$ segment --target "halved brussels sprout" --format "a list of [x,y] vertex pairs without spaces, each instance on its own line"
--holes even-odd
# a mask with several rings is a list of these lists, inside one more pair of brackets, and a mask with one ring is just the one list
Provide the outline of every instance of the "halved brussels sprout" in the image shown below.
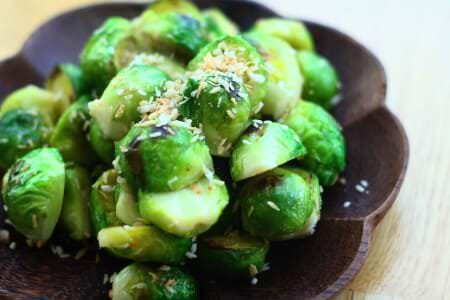
[[29,85],[19,89],[7,96],[7,98],[3,101],[0,112],[0,117],[9,111],[20,108],[39,115],[44,119],[47,124],[55,124],[60,116],[68,106],[70,104],[55,96],[57,95],[33,85]]
[[224,15],[222,11],[216,8],[212,8],[203,11],[202,13],[206,28],[209,34],[209,40],[213,41],[226,35],[230,35],[231,36],[239,34],[239,27],[225,15]]
[[181,189],[195,182],[213,169],[211,156],[208,148],[204,141],[200,140],[197,135],[192,132],[187,128],[175,124],[173,125],[168,125],[149,127],[133,127],[127,135],[120,141],[116,147],[116,154],[119,158],[118,163],[122,176],[126,178],[128,183],[136,189],[140,188],[149,192],[167,192]]
[[64,99],[64,102],[71,103],[83,95],[86,91],[84,79],[81,71],[79,67],[75,65],[71,64],[60,64],[55,66],[46,82],[46,89],[52,92],[59,98]]
[[174,12],[165,12],[161,13],[151,10],[146,11],[138,18],[134,20],[133,24],[132,35],[136,42],[139,49],[144,49],[148,52],[158,52],[175,55],[180,61],[188,61],[207,43],[206,36],[204,29],[199,21],[191,16]]
[[289,161],[306,155],[306,150],[297,134],[291,129],[285,125],[274,122],[266,121],[263,124],[262,121],[254,121],[252,126],[248,129],[248,133],[244,134],[237,143],[233,151],[230,164],[231,166],[231,175],[234,181],[239,181],[262,173],[275,168]]
[[15,162],[4,177],[2,193],[8,216],[15,228],[29,240],[45,242],[50,238],[60,216],[63,200],[65,181],[65,173],[64,164],[61,156],[57,150],[53,148],[42,148],[34,150]]
[[279,18],[267,18],[259,20],[255,24],[254,29],[284,40],[290,44],[294,48],[298,50],[307,50],[314,51],[314,42],[311,34],[303,23],[299,21]]
[[142,218],[146,221],[157,226],[165,231],[178,236],[187,237],[192,237],[207,231],[212,225],[216,223],[227,204],[229,199],[227,189],[224,182],[216,178],[209,180],[203,177],[203,179],[179,191],[164,193],[139,193],[139,211]]
[[269,249],[269,244],[266,240],[251,236],[242,232],[234,231],[225,235],[221,235],[207,236],[200,238],[198,248],[198,263],[202,271],[210,275],[218,277],[224,277],[233,279],[253,277],[258,273],[262,271],[265,261],[266,255]]
[[277,168],[251,179],[245,183],[240,191],[238,196],[241,206],[241,216],[244,229],[253,235],[265,238],[269,240],[286,240],[305,235],[311,229],[310,218],[314,212],[315,202],[315,197],[310,185],[312,183],[296,173],[283,168]]
[[114,152],[115,150],[113,141],[105,138],[101,129],[98,124],[95,120],[91,120],[89,128],[89,136],[88,141],[90,142],[91,146],[94,151],[103,162],[109,164],[114,160]]
[[51,130],[40,116],[23,109],[14,109],[5,113],[0,119],[0,168],[6,170],[19,158],[32,150],[43,146],[48,142]]
[[128,39],[123,41],[119,47],[116,52],[115,59],[115,63],[118,70],[121,70],[126,67],[130,65],[146,65],[154,67],[166,73],[172,79],[181,79],[185,74],[185,70],[184,66],[173,58],[169,56],[157,53],[147,53],[143,50],[138,49],[136,43],[132,39]]
[[100,248],[105,248],[115,255],[120,257],[142,262],[152,262],[166,264],[178,264],[184,261],[186,252],[190,251],[192,244],[192,238],[182,238],[174,236],[164,232],[153,226],[141,225],[130,226],[126,225],[120,226],[105,228],[98,233],[98,240]]
[[83,168],[76,166],[66,167],[65,176],[65,188],[62,208],[60,222],[62,226],[71,239],[79,241],[90,238],[91,234],[91,227],[90,223],[89,206],[88,208],[91,185],[88,172]]
[[250,124],[251,104],[247,91],[242,81],[242,79],[234,75],[229,75],[219,72],[213,72],[206,75],[198,77],[192,77],[188,82],[185,92],[185,99],[189,99],[179,107],[180,112],[186,117],[193,120],[193,125],[198,126],[202,125],[202,129],[211,152],[213,155],[224,156],[230,156],[231,151],[231,147],[234,143]]
[[152,300],[165,299],[194,300],[198,299],[198,289],[195,280],[189,275],[178,268],[166,266],[159,268],[140,263],[133,263],[120,271],[114,279],[112,290],[112,300],[134,300],[147,299]]
[[238,77],[243,78],[244,84],[248,91],[252,106],[252,112],[258,112],[262,106],[261,100],[265,97],[267,89],[267,73],[263,59],[256,49],[245,40],[238,36],[226,36],[210,43],[203,48],[189,64],[188,69],[200,74],[217,71],[225,73],[230,73]]
[[121,139],[129,130],[132,123],[138,121],[141,115],[138,109],[140,101],[150,99],[160,92],[165,82],[169,79],[165,73],[153,67],[144,65],[133,65],[124,69],[117,74],[105,90],[101,98],[89,103],[89,110],[91,115],[96,121],[100,127],[105,138],[115,140]]
[[140,217],[135,193],[131,187],[129,186],[124,178],[119,177],[117,184],[115,187],[115,193],[116,213],[117,217],[126,225],[133,225],[140,221]]
[[151,4],[148,9],[158,14],[169,12],[174,12],[192,17],[200,21],[202,20],[201,14],[197,6],[190,1],[180,0],[160,0]]
[[331,106],[333,97],[337,94],[339,82],[337,74],[334,68],[328,60],[316,53],[309,51],[299,51],[297,55],[298,64],[305,79],[304,88],[302,95],[302,98],[316,103],[328,110]]
[[117,46],[123,38],[127,37],[128,33],[131,28],[131,24],[127,19],[119,17],[110,17],[94,32],[85,45],[80,57],[80,64],[86,84],[95,89],[98,94],[101,94],[112,78],[116,75],[117,71],[114,64],[114,57]]
[[280,121],[296,131],[301,138],[307,150],[307,154],[300,162],[301,166],[317,175],[322,185],[326,186],[330,186],[335,183],[339,175],[345,169],[345,141],[339,125],[336,121],[328,112],[318,105],[307,101],[300,101],[294,108],[294,109],[284,116]]
[[112,226],[118,226],[123,224],[117,217],[115,209],[114,196],[114,187],[117,181],[117,172],[114,170],[110,170],[103,173],[98,179],[92,187],[89,204],[91,222],[96,235],[101,229]]
[[66,110],[58,121],[58,122],[50,140],[51,146],[57,148],[66,162],[73,162],[88,167],[92,166],[98,159],[90,143],[87,138],[87,133],[90,120],[89,119],[88,105],[89,97],[86,96],[81,98],[74,103]]
[[291,109],[300,99],[303,83],[303,79],[297,61],[296,54],[292,47],[284,41],[264,33],[254,31],[243,35],[259,52],[265,60],[268,76],[268,84],[267,93],[263,101],[264,105],[261,111],[265,115],[271,116],[276,119],[280,118],[283,114]]

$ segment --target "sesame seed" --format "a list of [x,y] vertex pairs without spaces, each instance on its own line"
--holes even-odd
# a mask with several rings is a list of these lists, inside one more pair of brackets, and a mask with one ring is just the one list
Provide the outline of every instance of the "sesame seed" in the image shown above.
[[228,109],[226,112],[231,119],[235,119],[236,117],[236,116],[233,112],[232,110]]
[[109,275],[106,273],[105,272],[103,279],[103,283],[104,285],[108,283]]
[[343,207],[346,208],[350,207],[351,206],[351,202],[350,201],[346,201],[345,203],[344,201]]
[[319,189],[320,189],[320,193],[323,193],[324,191],[324,190],[323,186],[320,186]]
[[103,191],[105,192],[109,192],[108,193],[113,191],[114,189],[112,186],[108,185],[103,185],[99,188]]
[[283,124],[281,126],[283,130],[288,131],[289,129],[289,127],[287,125]]
[[15,250],[16,246],[16,242],[11,242],[9,246],[9,247],[11,250]]
[[142,282],[140,283],[138,283],[132,286],[131,285],[131,289],[144,289],[146,288],[146,284]]
[[369,184],[367,180],[361,180],[360,183],[360,185],[366,188],[370,185]]
[[257,285],[258,283],[258,279],[255,277],[253,277],[251,281],[252,286],[253,285]]
[[346,178],[342,177],[339,179],[339,182],[343,185],[347,184],[346,183]]
[[154,132],[150,134],[149,135],[150,138],[154,138],[162,136],[162,132],[158,131],[156,132]]
[[178,177],[176,176],[174,177],[169,180],[168,181],[168,185],[171,189],[172,188],[172,184],[176,182],[178,179]]
[[270,264],[269,263],[265,263],[263,266],[263,267],[261,271],[261,272],[268,271],[270,268]]
[[365,192],[365,188],[362,186],[358,184],[355,186],[355,188],[359,193],[363,193]]
[[254,113],[256,114],[260,112],[264,106],[264,103],[263,102],[259,102],[258,106],[256,108]]
[[6,213],[8,211],[8,207],[5,205],[3,205],[3,208]]
[[248,216],[249,218],[252,214],[254,210],[254,208],[255,207],[251,206],[248,212]]
[[197,257],[198,256],[194,253],[190,252],[186,252],[185,255],[188,259],[196,259]]
[[268,206],[275,210],[280,211],[280,209],[275,203],[271,201],[268,201],[266,202]]
[[248,145],[253,144],[251,142],[245,139],[244,140],[243,138],[242,143]]
[[9,242],[10,234],[8,230],[3,229],[1,230],[0,231],[0,243],[7,243]]
[[164,271],[168,271],[172,268],[170,266],[164,265],[160,267],[160,270]]

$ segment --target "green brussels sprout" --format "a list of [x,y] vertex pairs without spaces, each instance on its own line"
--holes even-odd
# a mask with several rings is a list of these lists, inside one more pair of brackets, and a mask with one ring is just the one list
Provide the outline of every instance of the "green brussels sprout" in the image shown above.
[[81,98],[71,105],[63,114],[59,120],[53,133],[50,140],[51,145],[59,150],[63,158],[66,162],[70,161],[84,166],[89,167],[95,163],[98,159],[87,137],[87,132],[89,124],[89,119],[88,104],[89,98],[85,96]]
[[200,21],[202,20],[201,12],[199,10],[197,6],[190,1],[180,0],[160,0],[151,4],[148,9],[158,14],[170,12],[174,12],[192,17]]
[[112,226],[119,226],[123,224],[118,218],[115,211],[114,192],[114,187],[117,181],[117,172],[114,170],[108,170],[101,175],[92,187],[89,202],[89,207],[92,225],[94,233],[97,235],[101,229]]
[[89,103],[89,110],[92,118],[96,120],[102,131],[105,138],[114,140],[115,141],[121,139],[130,129],[132,123],[138,121],[141,116],[138,108],[141,101],[154,97],[162,89],[163,85],[168,79],[167,75],[158,69],[144,65],[133,65],[122,70],[113,78],[100,99],[93,101]]
[[62,210],[61,213],[60,223],[71,239],[79,241],[90,238],[91,234],[91,230],[89,210],[88,206],[91,186],[89,174],[85,169],[77,166],[66,167],[65,174],[65,187]]
[[60,116],[68,106],[70,104],[65,102],[54,94],[33,85],[28,85],[12,93],[4,100],[0,110],[0,116],[2,116],[9,111],[20,108],[25,109],[42,117],[47,124],[55,124]]
[[64,102],[71,103],[80,97],[86,92],[86,88],[83,76],[81,71],[79,67],[75,65],[71,64],[60,64],[55,66],[46,82],[46,89],[54,93],[57,97],[62,98]]
[[94,32],[85,45],[80,57],[80,64],[86,83],[96,90],[97,94],[101,94],[112,78],[116,75],[117,71],[114,64],[114,57],[117,46],[123,38],[127,37],[128,33],[131,28],[131,23],[126,19],[119,17],[110,17]]
[[40,148],[32,151],[16,161],[4,177],[2,193],[8,216],[15,228],[29,240],[45,242],[50,238],[52,234],[60,216],[63,200],[65,184],[65,174],[64,163],[61,156],[57,150],[53,148]]
[[264,122],[257,120],[240,139],[236,145],[233,151],[230,164],[231,166],[231,175],[234,181],[239,181],[262,173],[275,168],[289,161],[306,155],[306,150],[297,134],[287,126],[275,122],[267,121]]
[[307,154],[300,162],[301,166],[317,175],[322,185],[326,186],[330,186],[334,184],[338,178],[339,174],[345,169],[345,160],[346,152],[345,141],[339,125],[336,121],[328,112],[318,105],[307,101],[300,101],[294,108],[294,109],[284,116],[280,121],[294,130],[301,138],[307,150]]
[[303,23],[299,21],[279,18],[268,18],[257,21],[253,29],[257,30],[281,39],[289,43],[294,49],[301,50],[307,50],[314,51],[314,42],[311,34]]
[[178,264],[184,261],[186,253],[190,251],[192,244],[192,239],[177,237],[164,232],[155,227],[147,225],[138,225],[130,226],[127,225],[105,228],[98,233],[98,240],[100,248],[107,249],[116,256],[142,262],[150,262],[168,264]]
[[111,163],[114,159],[114,152],[115,150],[113,141],[105,138],[98,124],[95,120],[91,120],[89,128],[89,136],[88,140],[90,143],[93,150],[104,163]]
[[303,93],[302,94],[302,98],[320,105],[326,109],[331,108],[333,97],[338,93],[339,80],[336,71],[329,61],[325,58],[316,53],[309,51],[299,51],[297,54],[297,60],[305,80]]
[[118,164],[122,176],[126,178],[127,182],[136,189],[140,188],[149,192],[166,192],[179,190],[195,182],[213,169],[212,160],[209,150],[205,142],[199,139],[197,135],[190,131],[189,129],[177,124],[182,122],[173,122],[172,125],[168,125],[148,127],[133,127],[127,135],[120,141],[116,147],[116,156],[119,157]]
[[199,21],[191,16],[174,12],[164,12],[160,13],[152,10],[147,10],[138,18],[133,23],[132,35],[136,42],[139,49],[144,49],[148,52],[158,52],[166,54],[172,54],[178,59],[182,61],[187,61],[193,57],[207,42],[206,35],[204,29]]
[[201,123],[206,140],[212,154],[219,156],[230,156],[231,151],[231,147],[234,143],[250,124],[251,108],[251,103],[246,89],[241,79],[233,74],[229,75],[219,72],[213,72],[199,77],[194,77],[189,80],[185,92],[185,98],[189,100],[183,102],[179,109],[182,114],[186,117],[193,120],[193,125],[198,127]]
[[267,73],[264,61],[256,49],[245,40],[238,36],[225,36],[206,45],[188,65],[188,70],[194,71],[198,73],[207,73],[215,71],[234,74],[235,76],[243,78],[244,83],[248,91],[252,106],[252,112],[258,112],[262,106],[262,101],[266,94],[267,88]]
[[140,263],[133,263],[120,271],[114,279],[112,290],[112,300],[137,300],[141,299],[158,300],[194,300],[198,299],[198,289],[194,278],[176,267],[165,266],[158,268]]
[[139,211],[142,219],[152,224],[169,233],[183,237],[192,237],[207,231],[211,226],[217,222],[223,210],[228,205],[228,193],[224,182],[216,178],[211,180],[204,178],[190,186],[178,191],[163,193],[151,193],[139,192]]
[[241,207],[241,216],[244,229],[253,235],[265,238],[269,240],[285,240],[308,235],[316,224],[311,225],[311,216],[315,220],[316,215],[314,209],[316,205],[317,195],[315,194],[317,182],[312,181],[315,179],[309,180],[292,171],[282,168],[277,168],[251,179],[244,184],[239,193],[238,197]]
[[0,169],[7,170],[16,160],[32,150],[43,146],[47,143],[52,129],[48,126],[40,116],[36,114],[23,109],[14,109],[5,113],[0,119]]
[[267,93],[263,101],[264,105],[261,111],[264,115],[272,116],[276,119],[280,118],[283,114],[291,109],[300,99],[303,83],[303,79],[297,62],[296,53],[289,44],[282,40],[266,34],[255,31],[243,35],[259,52],[265,60],[268,73],[268,84]]
[[115,192],[116,214],[118,218],[122,222],[127,225],[133,225],[137,223],[141,220],[140,217],[135,193],[131,187],[129,186],[124,178],[119,177],[117,180],[117,184],[115,187]]
[[239,34],[239,26],[232,21],[218,9],[213,8],[211,9],[207,9],[202,12],[203,19],[205,23],[206,28],[209,34],[209,40],[213,41],[226,35],[233,36]]
[[154,67],[162,71],[167,74],[170,78],[175,80],[184,78],[185,72],[185,67],[181,63],[177,61],[173,58],[169,56],[158,53],[147,53],[143,50],[138,49],[136,43],[132,39],[128,39],[123,41],[119,47],[116,52],[115,61],[117,69],[120,70],[130,65],[146,65]]
[[266,256],[269,249],[269,244],[266,240],[251,236],[245,233],[234,231],[225,235],[221,235],[205,236],[200,238],[197,251],[198,259],[196,262],[204,273],[217,277],[223,277],[233,279],[239,279],[253,277],[258,273],[262,271],[264,266]]

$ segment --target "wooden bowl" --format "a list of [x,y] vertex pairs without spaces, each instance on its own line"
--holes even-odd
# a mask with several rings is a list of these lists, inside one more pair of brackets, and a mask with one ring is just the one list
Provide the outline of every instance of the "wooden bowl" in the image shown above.
[[[408,140],[398,119],[385,107],[386,81],[385,74],[380,63],[365,47],[346,35],[336,30],[316,23],[306,22],[314,37],[318,52],[327,57],[337,69],[343,84],[342,101],[331,111],[343,126],[348,148],[348,165],[344,174],[346,185],[339,184],[324,193],[324,204],[323,217],[319,224],[315,235],[307,239],[273,243],[268,259],[272,269],[261,274],[258,285],[254,286],[247,282],[241,284],[212,281],[205,278],[199,278],[202,299],[280,299],[329,298],[338,293],[353,279],[360,269],[367,255],[372,231],[393,203],[398,193],[405,174],[408,158]],[[120,270],[126,263],[102,256],[100,263],[95,264],[95,251],[91,251],[80,260],[61,259],[51,253],[49,244],[63,244],[67,252],[74,252],[81,247],[55,239],[42,249],[29,249],[22,238],[12,231],[12,239],[18,243],[14,252],[5,246],[0,247],[0,297],[12,299],[106,299],[109,286],[102,283],[104,274]],[[116,3],[95,5],[71,11],[54,18],[35,31],[18,54],[0,63],[0,99],[15,89],[30,83],[41,84],[55,64],[62,62],[78,63],[78,56],[87,38],[107,17],[117,15],[129,18],[137,16],[145,6],[138,4]],[[197,1],[201,7],[218,6],[245,29],[249,28],[255,20],[265,17],[277,16],[274,12],[259,4],[241,1]],[[360,193],[354,187],[363,179],[369,182],[369,193]],[[352,204],[348,207],[343,207],[346,201]],[[1,221],[6,215],[1,212]]]

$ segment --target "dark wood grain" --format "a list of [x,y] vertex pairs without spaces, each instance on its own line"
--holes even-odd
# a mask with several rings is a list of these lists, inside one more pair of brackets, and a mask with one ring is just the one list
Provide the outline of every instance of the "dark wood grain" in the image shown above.
[[[274,243],[269,254],[271,270],[261,275],[259,284],[215,282],[199,276],[202,299],[286,299],[329,298],[335,295],[351,281],[360,269],[367,255],[372,230],[395,200],[404,177],[408,160],[408,141],[401,125],[385,106],[386,81],[383,69],[378,61],[368,50],[348,36],[323,25],[306,22],[314,36],[318,51],[330,59],[337,69],[343,84],[343,100],[333,109],[333,113],[342,124],[348,147],[348,166],[344,175],[347,180],[345,185],[339,184],[325,192],[323,217],[314,236],[303,240]],[[72,259],[60,259],[51,253],[49,244],[62,245],[67,252],[74,253],[85,245],[77,245],[55,237],[45,248],[37,250],[28,248],[21,237],[12,230],[12,240],[18,244],[14,251],[0,245],[0,299],[106,299],[109,286],[102,283],[104,274],[120,270],[126,263],[102,255],[99,265],[95,263],[95,244],[88,245],[92,250],[79,261]],[[0,99],[18,87],[31,83],[41,84],[55,63],[62,62],[77,62],[79,52],[91,32],[108,17],[114,15],[133,17],[139,14],[145,6],[138,4],[104,4],[82,8],[59,16],[40,27],[29,39],[20,53],[9,59],[0,63]],[[197,1],[201,7],[216,6],[222,9],[246,30],[256,19],[276,15],[271,10],[255,3],[238,1],[203,1]],[[362,178],[370,182],[369,195],[356,192],[355,186]],[[0,214],[1,228],[8,228],[3,222],[5,215],[3,210]],[[343,204],[348,201],[352,204],[346,209]]]

